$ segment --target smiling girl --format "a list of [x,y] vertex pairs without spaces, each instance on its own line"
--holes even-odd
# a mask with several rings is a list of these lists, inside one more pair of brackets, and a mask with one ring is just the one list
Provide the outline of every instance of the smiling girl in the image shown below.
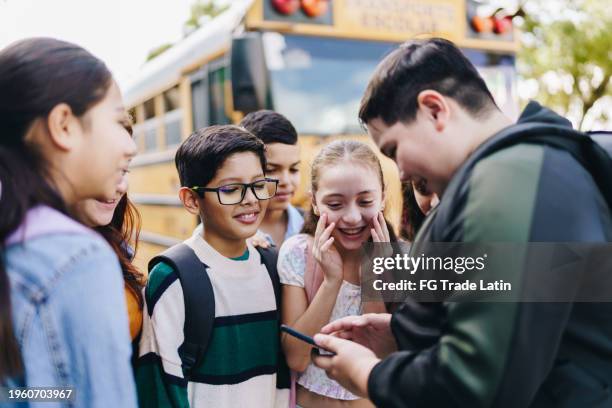
[[[394,233],[389,229],[382,213],[385,199],[383,175],[378,158],[368,146],[359,142],[343,140],[334,142],[324,147],[313,161],[311,175],[312,207],[301,234],[292,237],[283,244],[279,254],[278,270],[283,288],[283,322],[299,331],[312,336],[328,323],[345,316],[362,314],[363,310],[383,312],[385,308],[383,303],[370,303],[363,305],[361,301],[360,252],[363,243],[371,239],[376,242],[395,241]],[[300,374],[297,380],[297,405],[304,407],[366,407],[373,406],[366,400],[360,399],[326,376],[324,372],[311,364],[311,347],[293,337],[284,335],[281,342],[290,368]]]
[[130,364],[130,344],[120,268],[116,256],[106,242],[91,230],[75,221],[74,205],[85,199],[111,200],[137,147],[125,128],[126,112],[119,89],[103,62],[76,45],[48,38],[35,38],[20,41],[0,51],[0,235],[0,385],[31,387],[73,387],[72,400],[62,400],[57,406],[136,407],[135,389]]
[[[127,195],[128,181],[126,169],[120,182],[117,186],[115,195],[112,199],[103,200],[90,198],[79,202],[75,207],[74,211],[82,223],[94,229],[104,237],[118,257],[123,274],[130,332],[134,347],[137,346],[142,327],[144,299],[142,293],[146,280],[145,275],[132,263],[136,250],[140,233],[141,219],[139,212]],[[129,134],[133,136],[131,121],[125,127]]]

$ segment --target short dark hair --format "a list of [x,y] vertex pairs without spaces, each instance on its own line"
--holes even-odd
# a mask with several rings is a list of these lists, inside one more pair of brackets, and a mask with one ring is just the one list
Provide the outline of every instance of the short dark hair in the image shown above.
[[182,187],[205,186],[213,179],[228,157],[233,154],[243,152],[252,152],[259,157],[263,170],[266,168],[265,149],[263,142],[241,127],[230,125],[216,125],[196,130],[180,145],[176,153],[175,162]]
[[387,126],[400,122],[409,123],[415,119],[418,107],[417,96],[424,90],[431,89],[451,98],[475,117],[487,116],[492,110],[499,110],[492,95],[474,66],[460,50],[450,41],[438,38],[410,40],[386,56],[376,69],[368,85],[360,105],[359,118],[363,124],[379,117]]
[[238,125],[243,127],[260,139],[266,144],[275,143],[280,143],[292,145],[297,144],[298,137],[296,130],[290,121],[286,117],[279,113],[269,110],[261,110],[247,114]]

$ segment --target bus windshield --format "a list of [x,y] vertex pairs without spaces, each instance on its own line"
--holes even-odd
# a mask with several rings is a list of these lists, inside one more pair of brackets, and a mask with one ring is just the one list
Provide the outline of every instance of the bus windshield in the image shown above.
[[388,52],[394,48],[397,44],[388,43],[296,36],[269,32],[264,34],[264,46],[268,68],[270,72],[272,105],[273,109],[286,116],[294,125],[299,133],[316,135],[362,133],[358,120],[358,110],[360,101],[366,86],[376,66]]

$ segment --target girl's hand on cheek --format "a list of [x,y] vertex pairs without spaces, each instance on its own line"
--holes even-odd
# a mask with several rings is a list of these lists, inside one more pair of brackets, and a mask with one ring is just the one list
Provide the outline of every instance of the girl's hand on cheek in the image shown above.
[[372,237],[374,242],[390,242],[390,236],[384,216],[382,210],[372,219],[373,227],[371,230]]
[[318,222],[313,241],[312,251],[315,259],[324,272],[324,281],[336,284],[341,283],[343,278],[343,265],[341,257],[334,245],[334,239],[331,235],[335,227],[335,222],[327,225],[328,215],[323,213]]

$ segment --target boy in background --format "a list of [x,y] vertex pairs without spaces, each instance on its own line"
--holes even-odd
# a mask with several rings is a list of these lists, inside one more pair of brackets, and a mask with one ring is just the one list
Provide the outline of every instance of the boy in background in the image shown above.
[[288,119],[279,113],[268,110],[262,110],[247,114],[239,124],[262,141],[266,147],[265,153],[267,162],[266,175],[279,180],[277,195],[270,200],[266,213],[258,231],[265,233],[269,242],[279,247],[288,238],[300,232],[304,222],[303,211],[291,205],[291,200],[299,186],[300,178],[300,152],[298,144],[298,136],[294,127]]

